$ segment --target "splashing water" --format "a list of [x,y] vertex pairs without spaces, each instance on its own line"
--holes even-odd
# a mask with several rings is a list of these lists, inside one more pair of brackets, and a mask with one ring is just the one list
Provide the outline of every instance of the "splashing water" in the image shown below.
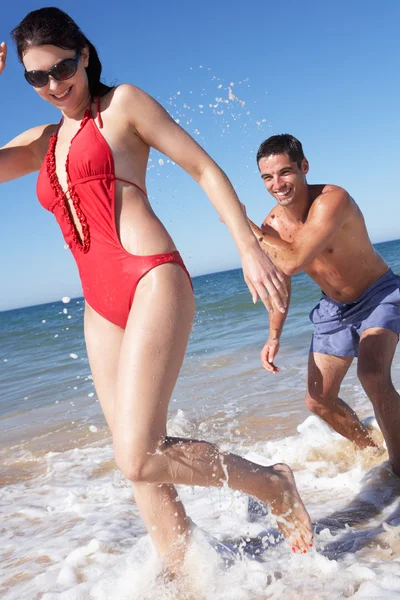
[[[199,66],[196,70],[193,66],[189,68],[193,75],[192,82],[186,80],[189,90],[182,87],[167,97],[159,97],[158,100],[165,106],[172,118],[197,140],[207,151],[211,152],[218,147],[218,138],[223,139],[225,148],[228,140],[228,147],[236,144],[241,150],[242,160],[254,163],[254,149],[269,127],[267,119],[262,113],[252,92],[250,79],[248,77],[236,82],[213,75],[212,69]],[[170,174],[165,168],[173,167],[175,163],[169,159],[160,158],[160,154],[152,149],[148,170],[151,176],[157,176],[157,172],[160,166],[164,168],[163,176],[168,178]]]

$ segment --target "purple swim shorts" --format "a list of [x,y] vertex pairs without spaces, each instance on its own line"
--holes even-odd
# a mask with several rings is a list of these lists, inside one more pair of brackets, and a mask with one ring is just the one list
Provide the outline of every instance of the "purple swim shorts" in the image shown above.
[[399,335],[400,331],[400,276],[395,275],[390,269],[376,281],[358,298],[354,301],[349,303],[340,303],[333,300],[324,294],[317,306],[310,312],[310,319],[314,326],[310,352],[314,352],[336,356],[357,356],[360,339],[360,335],[367,329],[376,327],[388,329]]

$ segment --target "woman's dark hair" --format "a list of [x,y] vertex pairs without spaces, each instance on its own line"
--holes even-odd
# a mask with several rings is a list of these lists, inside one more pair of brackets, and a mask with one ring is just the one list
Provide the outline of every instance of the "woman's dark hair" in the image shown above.
[[281,134],[272,136],[263,142],[260,146],[257,153],[257,166],[261,158],[267,157],[272,155],[287,154],[292,162],[296,162],[300,169],[302,161],[305,158],[301,142],[293,136],[289,134]]
[[56,7],[46,7],[29,13],[11,33],[13,39],[16,44],[19,59],[22,63],[23,56],[27,49],[32,46],[51,45],[66,49],[80,51],[87,46],[89,50],[89,63],[86,69],[91,97],[105,95],[111,88],[100,81],[102,66],[96,49],[69,15]]

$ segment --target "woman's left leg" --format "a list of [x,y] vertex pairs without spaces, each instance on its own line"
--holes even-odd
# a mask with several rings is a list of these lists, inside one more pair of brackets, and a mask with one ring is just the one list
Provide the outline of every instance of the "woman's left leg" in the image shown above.
[[[113,426],[115,402],[117,391],[117,381],[118,365],[124,333],[122,329],[108,321],[93,310],[90,306],[86,306],[85,313],[85,340],[92,374],[98,398],[108,425],[113,434]],[[168,563],[173,562],[167,558],[171,550],[175,560],[181,561],[182,557],[183,544],[172,546],[173,541],[177,538],[178,531],[182,533],[181,540],[185,538],[185,533],[188,529],[186,514],[173,485],[161,484],[135,483],[133,486],[135,498],[140,512],[147,515],[146,523],[148,531],[160,553],[165,556]],[[164,519],[160,522],[160,507],[162,507]],[[157,521],[158,526],[154,525]]]
[[[194,316],[195,306],[193,294],[187,275],[179,265],[167,264],[153,269],[140,282],[137,289],[121,347],[118,369],[117,390],[112,429],[117,464],[121,467],[121,455],[126,466],[129,460],[127,448],[136,455],[136,448],[141,461],[146,462],[154,452],[158,452],[160,441],[165,439],[168,406],[185,354]],[[168,564],[182,561],[190,528],[183,505],[171,480],[164,484],[163,478],[150,482],[124,469],[123,471],[133,483],[135,499],[147,529],[156,547]],[[130,462],[130,470],[135,468],[135,462]]]
[[178,510],[173,497],[167,494],[153,497],[150,504],[144,491],[148,483],[181,484],[207,486],[222,486],[225,482],[231,487],[252,495],[270,504],[275,515],[284,517],[280,524],[280,528],[291,544],[303,551],[308,549],[311,539],[311,522],[297,491],[292,473],[286,465],[260,466],[232,454],[222,454],[215,445],[200,441],[166,438],[166,425],[168,404],[182,364],[194,314],[193,294],[186,274],[178,265],[166,264],[154,269],[139,282],[124,335],[118,367],[117,390],[113,427],[115,456],[118,465],[122,471],[136,486],[136,497],[143,517],[160,551],[166,550],[162,539],[177,539],[179,531],[187,531],[187,523]]

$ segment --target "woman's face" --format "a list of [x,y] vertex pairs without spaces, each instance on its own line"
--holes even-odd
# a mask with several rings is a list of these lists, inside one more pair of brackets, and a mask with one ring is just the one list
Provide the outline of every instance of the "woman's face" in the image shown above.
[[[34,87],[35,91],[44,99],[66,113],[72,112],[81,105],[83,101],[87,101],[89,94],[88,82],[85,69],[88,64],[88,49],[83,47],[78,60],[76,73],[68,79],[62,81],[58,81],[50,75],[48,79],[48,83],[42,87]],[[65,59],[75,59],[78,53],[74,50],[64,49],[51,45],[29,46],[23,57],[23,64],[26,71],[48,71],[57,64]]]

